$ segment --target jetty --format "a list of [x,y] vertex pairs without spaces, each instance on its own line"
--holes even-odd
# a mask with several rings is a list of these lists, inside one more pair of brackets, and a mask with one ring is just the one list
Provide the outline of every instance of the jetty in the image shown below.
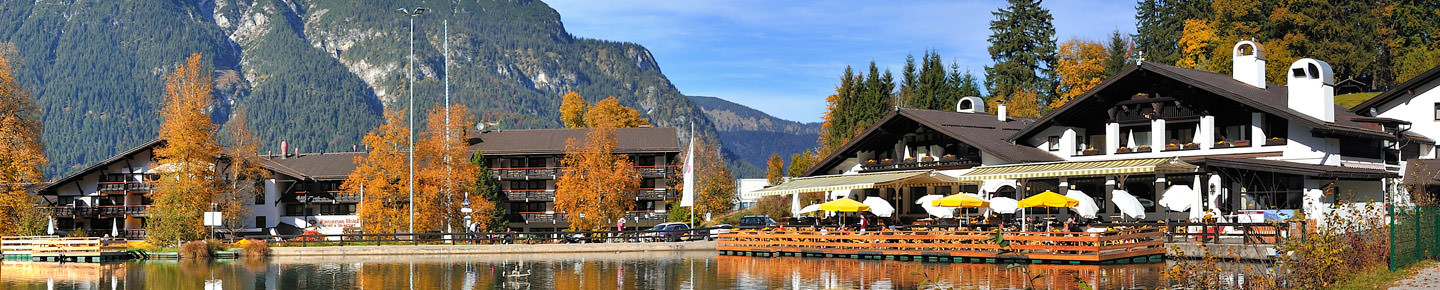
[[1098,232],[1009,232],[932,229],[918,230],[842,231],[801,229],[743,230],[721,235],[717,249],[723,255],[756,256],[768,257],[781,256],[822,257],[950,262],[995,263],[1023,262],[1028,263],[1089,264],[1144,263],[1164,261],[1165,232],[1157,227],[1139,227]]
[[23,236],[25,237],[0,237],[0,251],[6,260],[24,260],[44,262],[74,262],[97,263],[128,260],[135,257],[133,253],[127,251],[123,241],[114,241],[96,237]]

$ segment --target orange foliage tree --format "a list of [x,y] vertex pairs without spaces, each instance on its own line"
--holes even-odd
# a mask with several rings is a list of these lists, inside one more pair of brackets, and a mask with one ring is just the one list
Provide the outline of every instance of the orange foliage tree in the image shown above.
[[1216,33],[1207,20],[1201,19],[1186,19],[1183,31],[1178,44],[1181,51],[1181,58],[1177,61],[1176,65],[1180,67],[1201,69],[1210,67],[1212,61],[1210,55],[1215,47],[1218,40]]
[[1048,104],[1049,109],[1056,109],[1102,82],[1106,76],[1104,74],[1108,53],[1105,47],[1100,43],[1076,39],[1072,39],[1061,44],[1056,66],[1056,73],[1059,79],[1056,99]]
[[[229,144],[223,150],[228,163],[222,172],[223,176],[219,192],[215,199],[218,209],[222,212],[223,224],[231,231],[244,226],[244,221],[250,216],[249,205],[253,204],[257,196],[264,195],[263,188],[264,180],[269,178],[269,171],[261,167],[262,159],[258,154],[261,143],[256,135],[249,130],[247,118],[245,113],[242,109],[228,122],[222,131]],[[256,225],[261,227],[265,225]]]
[[601,230],[624,216],[635,204],[635,196],[641,181],[640,175],[626,155],[614,154],[616,143],[615,129],[611,127],[598,127],[590,130],[583,142],[571,138],[566,147],[566,155],[562,161],[565,171],[556,183],[556,192],[554,206],[557,211],[564,212],[570,223],[569,230]]
[[386,123],[374,129],[365,136],[362,141],[369,150],[363,157],[356,157],[357,166],[342,184],[342,191],[362,193],[363,198],[358,211],[359,218],[366,233],[395,233],[408,228],[409,193],[407,156],[406,149],[408,130],[404,118],[405,114],[403,110],[391,110],[387,109],[384,114]]
[[766,178],[768,185],[777,185],[781,183],[785,174],[783,161],[778,154],[772,154],[772,157],[767,161]]
[[203,66],[201,54],[197,53],[192,55],[167,78],[163,107],[160,112],[164,120],[159,129],[159,138],[166,142],[155,150],[155,157],[159,164],[156,170],[162,175],[152,196],[154,202],[147,212],[149,218],[148,239],[154,244],[169,245],[184,241],[201,239],[205,237],[206,230],[202,222],[202,213],[208,210],[208,206],[218,190],[215,174],[215,158],[220,152],[220,146],[214,137],[217,127],[205,111],[212,103],[212,70]]
[[27,186],[41,182],[43,177],[42,169],[47,163],[41,138],[42,127],[40,109],[36,106],[36,102],[15,80],[10,62],[5,56],[0,56],[0,137],[4,140],[0,144],[0,235],[41,235],[47,219],[37,210],[35,201],[26,191]]
[[585,116],[585,124],[592,128],[604,127],[613,128],[633,128],[650,125],[647,119],[641,116],[637,110],[619,104],[618,99],[610,97],[597,102],[586,111]]
[[427,114],[427,128],[422,134],[416,149],[416,162],[423,165],[417,174],[416,231],[438,230],[454,231],[454,228],[441,228],[440,225],[462,226],[463,218],[459,210],[462,202],[469,198],[473,210],[472,217],[489,217],[494,208],[489,200],[469,191],[478,180],[479,165],[470,162],[466,153],[468,149],[468,125],[477,122],[466,105],[452,105],[450,111],[452,117],[448,128],[445,121],[445,110],[441,107],[433,108]]
[[[722,215],[729,212],[734,206],[736,188],[733,175],[726,166],[718,144],[714,142],[707,142],[702,139],[697,139],[697,144],[695,152],[695,167],[696,187],[693,210],[697,219],[702,219],[709,213],[712,217]],[[779,156],[775,155],[771,161],[779,161]],[[683,190],[683,185],[676,188]],[[681,157],[682,161],[686,157]]]
[[1000,101],[1004,101],[1007,106],[1007,114],[1009,117],[1028,118],[1035,118],[1040,116],[1041,105],[1038,100],[1039,94],[1033,90],[1027,89],[1020,89],[1020,90],[1006,94],[997,93],[991,98],[987,100],[987,106],[992,113],[996,113]]
[[589,105],[587,101],[582,96],[577,93],[572,91],[563,95],[561,106],[562,123],[568,128],[582,128],[587,127],[585,118]]

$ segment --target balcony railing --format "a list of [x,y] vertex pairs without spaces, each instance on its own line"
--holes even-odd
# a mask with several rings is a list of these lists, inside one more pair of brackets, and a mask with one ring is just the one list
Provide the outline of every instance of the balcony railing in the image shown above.
[[639,166],[636,168],[640,173],[644,177],[654,178],[659,177],[667,177],[674,172],[672,166],[659,165],[661,166]]
[[97,217],[118,217],[122,216],[135,217],[142,217],[146,216],[146,211],[151,205],[135,205],[125,206],[71,206],[45,207],[52,211],[52,216],[63,217],[86,218]]
[[313,195],[308,191],[296,191],[295,195],[304,197],[297,197],[297,201],[301,202],[322,203],[331,203],[335,202],[342,203],[357,203],[361,202],[362,197],[359,193],[355,193],[343,191],[325,191],[325,193],[335,197],[333,199],[323,195]]
[[563,169],[559,167],[532,167],[530,168],[497,168],[491,169],[492,176],[504,180],[509,180],[548,179],[553,179],[563,174]]
[[636,199],[639,200],[667,200],[669,191],[664,188],[649,188],[647,189],[641,189],[637,192]]
[[862,172],[884,171],[903,170],[937,168],[950,168],[952,167],[967,168],[981,165],[978,161],[963,159],[956,159],[954,160],[924,161],[900,161],[892,163],[888,163],[866,164],[862,165]]
[[512,201],[553,201],[555,197],[555,192],[552,190],[504,190],[505,193],[508,199]]
[[113,192],[125,192],[142,193],[151,191],[155,188],[155,184],[152,182],[102,182],[98,184],[98,191],[102,193]]
[[[526,224],[548,223],[553,224],[569,223],[565,213],[553,212],[523,212],[519,214]],[[625,219],[631,223],[658,223],[667,221],[667,217],[665,212],[649,211],[633,211],[625,213]]]

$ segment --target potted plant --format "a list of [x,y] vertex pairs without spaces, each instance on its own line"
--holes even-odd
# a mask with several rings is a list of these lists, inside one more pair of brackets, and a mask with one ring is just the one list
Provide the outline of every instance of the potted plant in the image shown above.
[[1199,149],[1199,145],[1193,142],[1188,142],[1183,145],[1183,146],[1185,150],[1192,150]]
[[921,162],[932,162],[935,160],[934,157],[930,156],[925,156],[920,159]]
[[1271,137],[1265,141],[1264,145],[1268,146],[1273,145],[1282,145],[1286,144],[1286,139],[1281,137]]
[[1133,152],[1148,152],[1152,151],[1152,148],[1148,145],[1141,145]]
[[1223,141],[1217,141],[1215,144],[1214,148],[1228,148],[1232,146],[1230,142],[1222,140]]
[[905,157],[904,159],[904,163],[912,163],[916,161],[917,160],[913,157]]
[[1249,147],[1251,144],[1250,140],[1236,140],[1232,143],[1234,147]]
[[1131,153],[1133,150],[1131,148],[1125,147],[1119,147],[1118,149],[1117,147],[1116,153]]
[[885,158],[881,160],[880,164],[883,165],[888,165],[894,163],[893,159],[889,158]]
[[1165,147],[1164,151],[1173,151],[1180,150],[1182,149],[1182,145],[1177,143],[1167,143]]
[[865,165],[872,166],[877,164],[877,160],[871,159],[865,161]]
[[1081,151],[1081,155],[1083,156],[1100,155],[1101,151],[1095,148],[1088,148]]
[[956,160],[956,156],[952,154],[946,154],[942,156],[940,160],[945,161],[952,161]]

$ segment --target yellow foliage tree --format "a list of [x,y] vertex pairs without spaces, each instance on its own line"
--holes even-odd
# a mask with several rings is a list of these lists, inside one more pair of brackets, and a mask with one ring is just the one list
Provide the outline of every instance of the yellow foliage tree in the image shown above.
[[1027,89],[1022,89],[1008,94],[1001,94],[997,93],[987,100],[987,104],[988,110],[992,113],[997,113],[999,104],[1002,100],[1007,106],[1007,116],[1014,118],[1035,118],[1039,116],[1041,107],[1038,98],[1040,98],[1039,94],[1033,90]]
[[[636,193],[641,181],[640,175],[626,155],[614,154],[617,144],[614,128],[601,126],[590,130],[585,141],[569,139],[562,163],[566,170],[556,183],[556,194],[554,206],[557,211],[564,212],[570,223],[569,230],[601,230],[624,216],[626,212],[634,206]],[[590,125],[607,124],[603,122],[597,122]]]
[[[462,202],[468,198],[471,204],[473,218],[484,217],[488,218],[494,207],[489,200],[469,191],[478,180],[479,165],[468,161],[468,136],[466,128],[477,121],[465,105],[452,105],[450,110],[451,120],[447,128],[445,120],[445,111],[442,106],[432,109],[427,113],[427,128],[422,134],[416,149],[416,163],[425,165],[417,172],[416,231],[421,232],[439,230],[450,232],[463,225],[463,216],[459,210]],[[451,227],[442,228],[443,224]]]
[[783,161],[778,154],[772,154],[772,156],[767,163],[766,175],[767,183],[772,186],[780,184],[785,174]]
[[215,159],[220,152],[220,146],[214,137],[216,126],[205,111],[212,103],[212,70],[203,66],[201,54],[197,53],[192,55],[167,78],[163,107],[160,112],[164,120],[159,129],[159,138],[166,142],[155,150],[155,157],[159,164],[156,170],[162,175],[152,196],[154,202],[148,211],[148,239],[154,244],[168,245],[183,241],[202,239],[207,235],[202,220],[202,214],[209,209],[208,205],[218,191],[215,175]]
[[589,105],[587,101],[582,96],[573,91],[563,95],[561,105],[562,123],[568,128],[583,128],[587,127],[585,118]]
[[[729,212],[733,207],[735,202],[734,195],[736,189],[733,175],[726,166],[718,144],[713,142],[706,142],[702,139],[697,139],[695,166],[696,185],[694,211],[698,220],[709,214],[713,216],[719,216]],[[772,161],[779,161],[778,155],[772,157]]]
[[1215,44],[1218,39],[1215,32],[1211,27],[1208,20],[1202,19],[1187,19],[1178,44],[1181,51],[1181,58],[1177,61],[1176,65],[1181,67],[1203,69],[1207,68],[1211,63],[1210,53],[1214,50]]
[[36,105],[36,101],[16,82],[10,62],[5,56],[0,56],[0,137],[4,140],[0,144],[0,235],[26,235],[41,234],[34,230],[36,221],[45,222],[36,207],[35,200],[25,191],[28,186],[43,181],[42,169],[47,163],[41,138],[42,127],[40,110]]
[[231,231],[244,226],[244,222],[250,214],[249,205],[253,204],[257,197],[264,194],[263,189],[264,180],[269,177],[269,171],[264,169],[261,165],[262,159],[258,154],[261,142],[248,128],[248,121],[244,111],[240,109],[224,128],[224,137],[228,139],[229,146],[222,149],[228,164],[225,166],[220,190],[215,199],[216,204],[223,217],[223,224]]
[[1089,90],[1104,80],[1105,62],[1109,56],[1104,46],[1100,43],[1076,39],[1065,41],[1061,46],[1056,65],[1056,73],[1059,78],[1058,97],[1047,105],[1052,110],[1058,108],[1074,98]]
[[650,125],[647,119],[643,117],[635,109],[620,105],[617,98],[611,97],[597,102],[586,111],[585,116],[585,124],[592,128],[633,128]]
[[404,119],[405,111],[387,109],[384,114],[386,122],[368,133],[362,141],[369,150],[363,157],[356,157],[357,166],[342,184],[342,190],[364,194],[358,212],[359,218],[366,233],[396,233],[408,228],[409,195],[408,170],[406,149],[408,130]]

